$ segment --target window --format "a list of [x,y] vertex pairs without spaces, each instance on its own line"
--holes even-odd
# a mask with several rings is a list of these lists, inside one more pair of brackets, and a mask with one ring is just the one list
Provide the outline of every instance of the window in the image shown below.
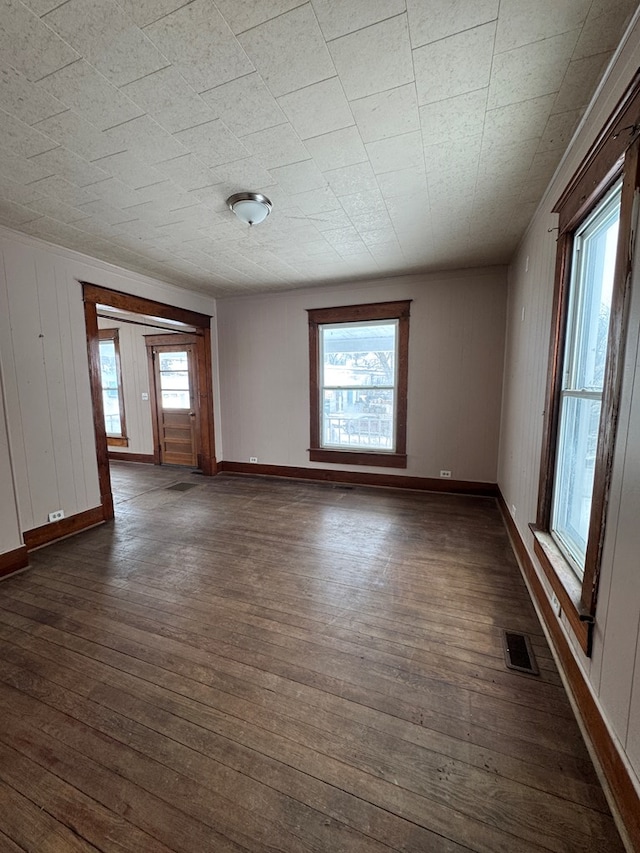
[[100,329],[99,336],[100,368],[103,406],[107,439],[107,444],[117,446],[128,446],[128,441],[126,435],[125,418],[122,390],[118,329]]
[[536,524],[532,525],[534,550],[568,621],[586,655],[590,655],[596,610],[600,566],[605,530],[621,385],[626,326],[626,307],[630,283],[633,239],[634,199],[639,182],[640,146],[636,122],[640,109],[640,83],[634,80],[555,207],[559,228],[550,356]]
[[311,413],[311,438],[310,457],[312,461],[335,462],[391,467],[406,467],[406,400],[408,353],[409,309],[410,301],[402,301],[335,308],[309,310]]
[[551,520],[551,531],[560,548],[579,577],[583,578],[592,501],[596,454],[602,404],[619,220],[621,188],[619,184],[605,198],[575,233],[571,264],[573,272],[569,288],[569,307],[562,369],[562,380]]

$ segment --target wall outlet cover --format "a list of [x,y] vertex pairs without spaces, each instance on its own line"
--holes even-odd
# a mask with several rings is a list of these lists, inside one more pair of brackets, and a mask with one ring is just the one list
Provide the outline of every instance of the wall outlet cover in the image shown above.
[[440,473],[440,477],[443,478],[451,478],[451,471],[449,470],[441,470]]
[[249,461],[251,462],[249,463],[256,463],[258,462],[258,458],[256,457],[250,457]]
[[48,522],[56,522],[64,519],[64,510],[60,509],[49,513],[48,516]]

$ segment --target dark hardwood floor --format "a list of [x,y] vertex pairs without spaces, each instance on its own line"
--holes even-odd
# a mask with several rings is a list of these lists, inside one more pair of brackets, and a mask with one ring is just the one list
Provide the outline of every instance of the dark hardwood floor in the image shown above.
[[[623,848],[492,499],[333,486],[317,483],[223,475],[209,479],[181,469],[112,463],[117,520],[31,554],[31,570],[0,585],[0,851],[182,853],[241,851],[307,853],[431,853],[621,853]],[[541,673],[537,678],[505,669],[501,639],[502,627],[529,634]],[[177,482],[194,486],[185,492],[168,488]]]

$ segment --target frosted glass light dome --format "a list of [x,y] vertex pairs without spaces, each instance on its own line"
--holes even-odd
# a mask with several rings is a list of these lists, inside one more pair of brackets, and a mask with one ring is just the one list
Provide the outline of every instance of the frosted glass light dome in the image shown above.
[[264,194],[249,192],[232,194],[227,200],[228,206],[241,221],[250,226],[257,224],[265,220],[271,211],[272,207],[271,201]]

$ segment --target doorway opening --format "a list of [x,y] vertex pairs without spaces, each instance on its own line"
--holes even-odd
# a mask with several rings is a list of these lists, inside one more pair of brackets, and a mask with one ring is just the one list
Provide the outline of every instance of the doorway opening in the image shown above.
[[82,281],[90,377],[101,501],[105,520],[115,517],[109,464],[110,458],[141,462],[140,455],[128,452],[126,435],[115,436],[107,433],[107,422],[112,426],[117,421],[121,428],[124,418],[105,417],[105,407],[109,408],[115,398],[122,400],[122,391],[112,382],[104,382],[100,347],[106,325],[132,324],[154,334],[144,334],[144,345],[149,358],[148,389],[147,393],[153,432],[153,454],[144,460],[160,465],[188,465],[209,476],[217,473],[214,443],[210,316],[102,287]]

